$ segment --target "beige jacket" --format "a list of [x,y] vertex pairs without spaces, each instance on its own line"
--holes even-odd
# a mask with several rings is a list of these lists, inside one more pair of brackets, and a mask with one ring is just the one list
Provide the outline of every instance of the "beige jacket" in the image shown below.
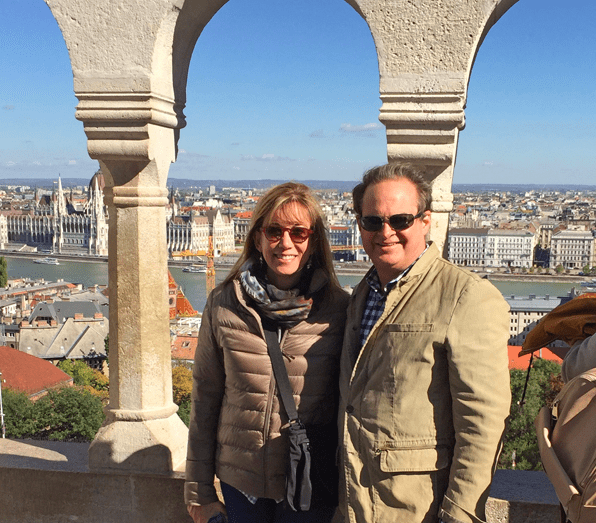
[[358,354],[358,335],[368,287],[364,280],[356,289],[350,303],[340,369],[340,435],[343,479],[340,488],[340,508],[349,523],[437,523],[439,516],[447,523],[477,523],[485,520],[485,506],[510,406],[510,393],[507,351],[508,327],[508,306],[498,290],[489,282],[458,268],[441,258],[437,246],[431,245],[410,271],[389,294],[385,310]]
[[[280,415],[280,403],[259,315],[247,302],[247,297],[238,281],[218,286],[210,295],[203,314],[193,373],[194,379],[186,470],[185,503],[206,504],[217,500],[213,483],[215,474],[224,482],[247,494],[257,497],[283,499],[285,492],[285,475],[288,452],[288,440],[281,426],[287,422],[285,411]],[[300,419],[306,424],[324,424],[336,419],[339,363],[348,297],[343,290],[333,290],[327,285],[314,296],[314,304],[309,318],[284,332],[281,347],[294,393]]]

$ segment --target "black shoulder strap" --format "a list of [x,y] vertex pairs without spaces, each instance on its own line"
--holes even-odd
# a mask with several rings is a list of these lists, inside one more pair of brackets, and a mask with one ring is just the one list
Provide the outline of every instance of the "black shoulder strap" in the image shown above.
[[264,324],[264,330],[269,354],[282,403],[288,416],[290,422],[298,421],[298,416],[291,386],[283,358],[279,342],[277,329]]

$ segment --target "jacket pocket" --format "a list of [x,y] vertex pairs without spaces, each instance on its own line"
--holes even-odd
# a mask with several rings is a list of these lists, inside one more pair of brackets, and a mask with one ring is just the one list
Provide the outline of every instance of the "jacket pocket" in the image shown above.
[[387,325],[387,331],[392,332],[433,332],[435,325],[432,323],[392,323]]
[[397,448],[380,450],[380,469],[384,472],[396,473],[403,472],[425,472],[438,470],[446,468],[450,465],[451,457],[451,449],[447,447],[437,447],[433,448],[413,448],[401,449]]

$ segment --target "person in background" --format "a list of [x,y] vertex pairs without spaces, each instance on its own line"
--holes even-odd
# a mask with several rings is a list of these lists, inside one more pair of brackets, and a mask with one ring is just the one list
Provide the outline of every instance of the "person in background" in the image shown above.
[[[334,273],[330,248],[326,239],[324,217],[314,196],[306,185],[291,182],[276,186],[261,197],[255,209],[243,252],[224,282],[210,294],[203,314],[193,372],[193,386],[186,471],[185,502],[195,523],[205,523],[217,514],[224,515],[233,523],[327,522],[332,520],[337,502],[337,472],[335,461],[337,438],[338,374],[348,295],[341,289]],[[312,453],[313,502],[309,511],[295,512],[284,502],[288,458],[287,416],[280,403],[264,333],[264,322],[274,323],[281,337],[280,344],[301,421],[309,428],[316,427],[319,438],[312,445],[326,447],[326,453]],[[215,474],[219,478],[225,505],[219,501],[214,484]]]
[[596,367],[596,334],[576,343],[564,354],[561,372],[563,381],[566,383],[575,377]]
[[394,522],[399,523],[478,523],[485,520],[485,505],[500,449],[510,405],[510,392],[507,349],[509,323],[507,303],[493,284],[444,260],[436,245],[426,240],[431,224],[431,185],[426,181],[424,168],[394,162],[368,171],[353,191],[354,205],[364,248],[374,265],[351,295],[340,367],[340,509],[346,523]]

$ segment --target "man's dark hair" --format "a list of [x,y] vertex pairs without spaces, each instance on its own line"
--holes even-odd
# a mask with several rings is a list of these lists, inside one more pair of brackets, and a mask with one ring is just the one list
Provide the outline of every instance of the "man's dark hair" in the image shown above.
[[354,187],[352,192],[353,198],[354,210],[358,216],[362,216],[362,203],[365,191],[370,186],[388,180],[393,180],[406,179],[413,183],[417,190],[418,196],[418,212],[430,210],[432,198],[432,184],[424,177],[423,168],[410,163],[392,162],[384,165],[375,167],[365,172],[361,183]]

